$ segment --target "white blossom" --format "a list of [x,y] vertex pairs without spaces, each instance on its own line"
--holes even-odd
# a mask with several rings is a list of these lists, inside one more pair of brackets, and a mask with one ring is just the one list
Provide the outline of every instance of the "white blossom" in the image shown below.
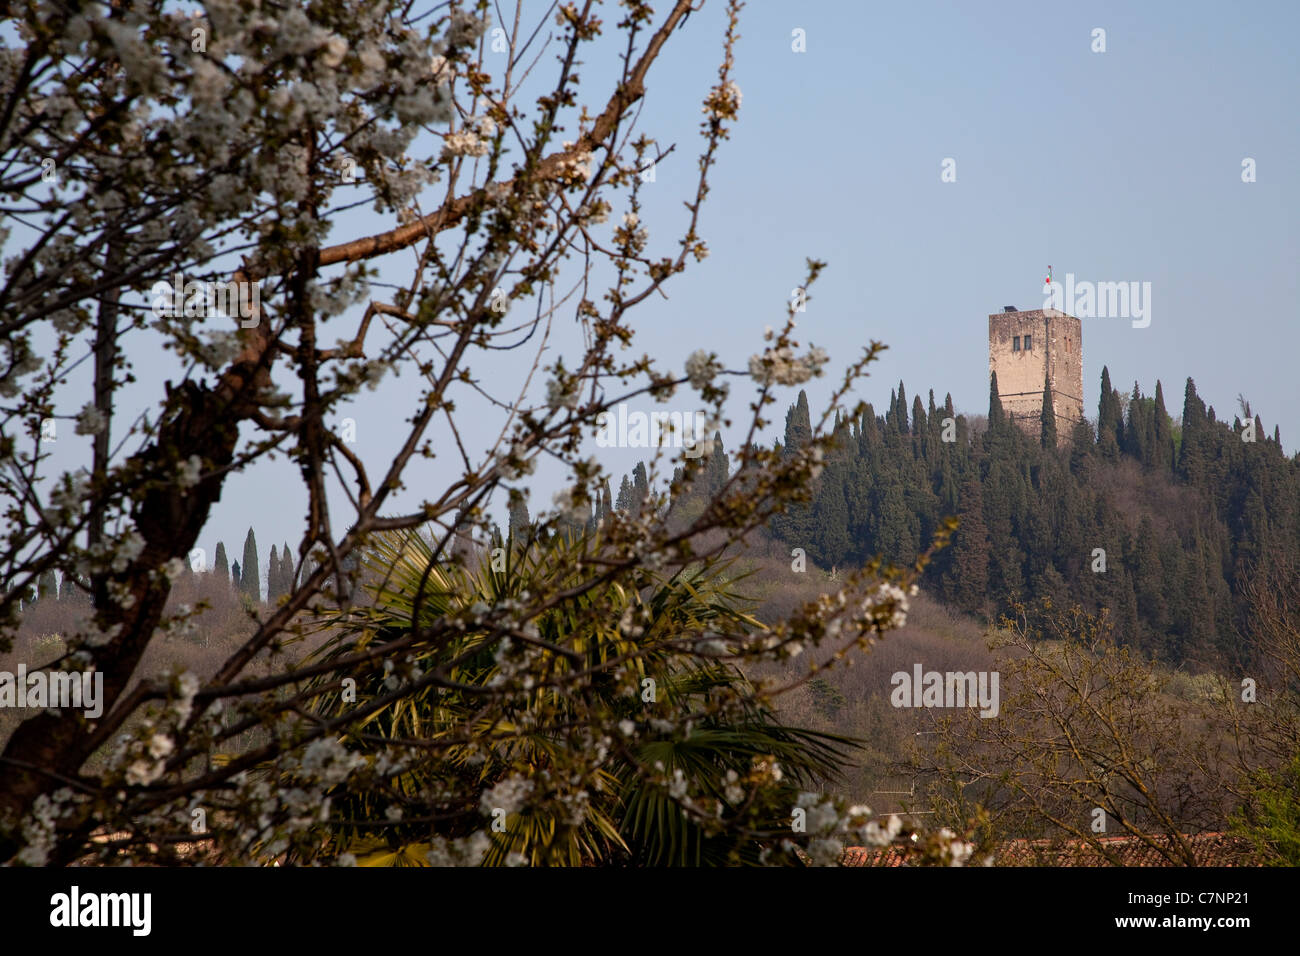
[[461,129],[448,134],[445,139],[441,157],[445,161],[452,158],[468,156],[478,157],[486,155],[489,146],[473,130]]
[[92,435],[103,431],[107,424],[106,418],[92,402],[87,402],[78,413],[75,429],[75,433],[79,435]]
[[777,349],[769,348],[761,355],[750,356],[748,373],[761,385],[777,384],[785,386],[801,384],[821,374],[821,368],[830,358],[821,347],[814,347],[804,356],[796,356],[789,345]]
[[519,812],[528,796],[532,793],[534,785],[531,780],[526,780],[517,776],[511,776],[499,782],[481,796],[480,807],[484,814],[490,816],[494,810],[502,810],[508,815]]
[[712,354],[702,350],[697,350],[690,355],[685,364],[685,371],[691,385],[698,389],[702,389],[708,385],[721,368],[714,360]]
[[202,462],[198,455],[192,455],[179,465],[177,483],[182,489],[192,487],[198,484],[202,468]]

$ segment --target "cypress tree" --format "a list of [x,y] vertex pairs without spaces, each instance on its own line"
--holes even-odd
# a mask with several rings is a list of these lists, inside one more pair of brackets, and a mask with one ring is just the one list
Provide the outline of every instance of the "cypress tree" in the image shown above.
[[230,568],[224,542],[219,541],[217,546],[215,560],[215,572],[219,580],[228,584],[230,583]]
[[794,405],[787,411],[784,436],[783,455],[788,457],[811,441],[812,433],[809,405],[805,391],[801,389]]
[[725,451],[720,432],[715,432],[712,446],[712,450],[705,467],[705,485],[707,500],[712,500],[722,489],[728,480],[730,467],[729,458]]
[[43,602],[49,600],[57,600],[58,594],[58,586],[56,576],[54,570],[48,570],[38,575],[37,598],[38,602]]
[[1054,400],[1049,379],[1045,377],[1045,384],[1042,399],[1040,441],[1042,448],[1051,451],[1055,451],[1057,444],[1057,435],[1056,420],[1054,410]]
[[900,379],[897,401],[896,426],[900,434],[905,434],[909,432],[908,411],[904,386]]
[[280,561],[277,546],[273,544],[270,552],[268,564],[267,597],[268,603],[275,603],[279,598],[280,575]]
[[919,457],[924,457],[927,450],[925,440],[928,423],[919,395],[914,397],[912,408],[912,428],[914,453]]
[[288,543],[284,542],[280,551],[281,563],[281,578],[280,593],[286,595],[291,594],[296,588],[295,573],[295,561],[291,555]]
[[237,561],[232,564],[232,584],[237,591],[241,588],[241,571],[239,562]]
[[1113,461],[1117,457],[1122,436],[1122,410],[1117,390],[1112,387],[1108,369],[1104,366],[1102,372],[1097,435],[1097,445],[1105,459]]
[[639,509],[646,500],[649,494],[648,479],[645,463],[639,460],[633,471],[633,509]]
[[616,507],[618,511],[625,513],[629,512],[633,505],[633,492],[631,483],[627,475],[624,473],[616,501]]
[[516,495],[512,497],[509,509],[508,533],[510,538],[517,542],[522,542],[528,539],[531,529],[531,521],[527,507],[522,495]]
[[1189,377],[1186,382],[1182,424],[1181,444],[1179,453],[1178,472],[1188,483],[1199,484],[1205,473],[1207,465],[1206,448],[1209,426],[1205,404],[1197,394],[1193,379]]
[[988,421],[989,432],[993,433],[995,429],[1000,430],[1006,420],[1000,399],[996,371],[990,375],[990,391]]
[[253,601],[257,602],[261,600],[261,587],[259,563],[255,535],[253,530],[250,526],[244,545],[241,579],[241,590]]

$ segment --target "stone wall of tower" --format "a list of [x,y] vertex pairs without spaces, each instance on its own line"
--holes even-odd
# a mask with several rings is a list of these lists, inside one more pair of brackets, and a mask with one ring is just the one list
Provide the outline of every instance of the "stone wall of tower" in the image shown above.
[[[989,316],[989,370],[997,374],[999,395],[1003,408],[1027,434],[1037,437],[1040,431],[1043,386],[1046,377],[1051,379],[1059,442],[1067,442],[1075,423],[1083,419],[1082,388],[1082,332],[1080,320],[1054,309],[995,313]],[[1023,348],[1025,335],[1030,337],[1029,349]]]

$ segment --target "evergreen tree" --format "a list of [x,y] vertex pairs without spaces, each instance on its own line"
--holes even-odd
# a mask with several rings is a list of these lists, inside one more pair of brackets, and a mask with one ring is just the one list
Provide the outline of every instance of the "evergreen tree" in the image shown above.
[[219,580],[225,583],[230,583],[230,568],[224,542],[219,541],[217,546],[215,560],[215,572]]
[[244,546],[241,579],[241,590],[253,601],[258,603],[261,599],[261,588],[260,573],[256,541],[253,529],[249,527]]
[[1042,398],[1040,442],[1043,449],[1054,452],[1057,446],[1057,432],[1054,408],[1054,400],[1049,379],[1045,377],[1045,384]]
[[729,457],[725,451],[720,433],[716,431],[713,439],[712,450],[705,466],[705,487],[708,500],[714,498],[722,489],[728,480],[730,469]]
[[239,562],[237,561],[232,564],[232,582],[235,589],[240,591],[241,587],[241,571]]
[[647,471],[644,462],[638,461],[633,471],[633,509],[639,509],[646,500],[649,494],[649,489]]
[[280,581],[280,561],[277,546],[273,544],[270,552],[268,564],[267,593],[267,602],[273,604],[278,600]]
[[296,590],[295,571],[295,560],[291,555],[288,543],[284,542],[280,551],[281,563],[281,572],[280,595],[290,595]]
[[54,570],[47,570],[38,576],[37,598],[38,602],[43,602],[51,600],[57,600],[58,594],[58,584]]
[[603,481],[604,517],[608,517],[614,508],[614,501],[608,476]]
[[1207,443],[1210,420],[1207,416],[1205,404],[1197,394],[1193,379],[1189,377],[1186,381],[1184,405],[1182,419],[1182,431],[1178,465],[1178,471],[1183,478],[1193,484],[1200,484],[1207,470]]
[[988,430],[992,433],[1002,428],[1006,420],[1000,399],[996,371],[990,374],[990,390],[988,420]]
[[532,523],[523,495],[512,496],[509,510],[508,533],[513,542],[520,543],[527,541],[531,535]]
[[616,506],[617,510],[624,513],[628,513],[633,507],[633,488],[626,473],[622,479],[619,492],[616,501]]
[[1097,447],[1107,460],[1113,461],[1117,458],[1122,436],[1122,408],[1117,390],[1112,387],[1108,369],[1104,366],[1102,372],[1100,401],[1099,406]]
[[785,426],[783,449],[783,455],[789,456],[808,443],[812,437],[812,431],[809,405],[805,391],[801,389],[795,403],[787,412]]
[[926,441],[928,424],[924,408],[918,395],[914,397],[912,408],[912,429],[914,456],[924,459],[927,455],[928,445]]

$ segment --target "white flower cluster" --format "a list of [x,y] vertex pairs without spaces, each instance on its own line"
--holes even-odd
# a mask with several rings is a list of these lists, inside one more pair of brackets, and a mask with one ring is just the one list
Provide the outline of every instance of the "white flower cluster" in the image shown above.
[[[909,608],[908,595],[899,587],[891,583],[885,582],[880,585],[864,599],[860,607],[860,614],[862,619],[873,622],[877,626],[884,630],[901,628],[905,625]],[[883,619],[881,610],[892,603],[893,611],[887,620]],[[914,585],[912,593],[917,593]]]
[[447,41],[450,45],[458,47],[467,46],[475,42],[484,32],[488,24],[487,19],[480,19],[468,11],[458,10],[452,14],[446,34]]
[[126,768],[125,780],[128,785],[148,785],[161,778],[165,770],[167,757],[174,751],[174,744],[170,736],[163,733],[153,733],[143,745],[142,753],[137,749],[138,756]]
[[349,753],[337,739],[332,737],[323,737],[312,742],[306,749],[301,758],[299,766],[302,771],[326,786],[332,786],[344,782],[350,774],[366,762],[360,755]]
[[182,559],[178,557],[171,559],[165,563],[162,570],[169,583],[173,585],[182,578],[187,569],[187,563]]
[[469,156],[478,157],[486,155],[488,151],[488,146],[475,131],[468,129],[462,129],[449,133],[445,138],[441,157],[444,162],[453,158]]
[[701,350],[697,350],[688,357],[685,364],[685,371],[691,385],[697,389],[704,389],[723,368],[716,362],[714,354]]
[[198,455],[192,455],[185,461],[179,464],[177,482],[180,488],[185,489],[195,486],[199,483],[202,467],[202,462]]
[[796,807],[805,809],[805,821],[808,831],[812,833],[833,829],[839,823],[839,814],[831,800],[820,794],[809,792],[801,792],[796,801]]
[[174,715],[178,724],[183,724],[188,720],[192,711],[194,698],[199,690],[200,682],[197,676],[188,671],[183,671],[176,679],[178,697],[171,703],[170,710]]
[[120,573],[126,570],[129,565],[138,558],[143,550],[145,542],[141,536],[135,530],[131,530],[116,542],[111,563],[111,569],[116,573]]
[[747,793],[740,783],[739,776],[734,769],[728,769],[724,779],[723,795],[727,802],[732,805],[741,804]]
[[573,409],[577,408],[580,400],[578,379],[566,378],[562,381],[557,378],[547,381],[547,405],[552,408],[558,408],[563,407]]
[[[901,833],[903,825],[901,819],[895,814],[891,814],[885,826],[881,826],[877,820],[872,820],[859,829],[861,841],[866,845],[879,847],[889,845]],[[860,808],[854,808],[849,811],[851,816],[855,815],[854,810]]]
[[107,420],[92,402],[87,402],[78,414],[75,429],[75,433],[79,435],[92,435],[103,431],[107,424]]
[[958,867],[962,866],[968,861],[974,850],[974,844],[956,839],[957,835],[950,829],[946,827],[938,830],[938,836],[944,844],[945,853],[950,866]]
[[19,865],[36,866],[45,866],[48,860],[48,854],[55,844],[56,828],[59,819],[66,811],[63,805],[74,802],[75,794],[68,788],[62,788],[50,795],[39,794],[33,803],[31,813],[23,821],[21,829],[24,846],[17,855],[16,861]]
[[[592,155],[590,151],[578,151],[562,160],[560,173],[571,180],[575,180],[585,183],[591,176],[591,169]],[[574,141],[563,141],[562,146],[566,153],[576,145]]]
[[786,386],[801,384],[813,377],[822,375],[821,368],[830,358],[821,347],[812,347],[806,356],[796,356],[789,345],[777,349],[769,348],[761,355],[753,355],[749,360],[749,373],[754,380],[765,386],[773,384]]
[[434,836],[431,841],[431,848],[426,855],[427,862],[433,867],[456,867],[479,866],[491,847],[491,841],[485,832],[480,830],[467,837],[453,840],[448,840],[440,836]]
[[526,800],[534,788],[533,782],[516,776],[511,776],[499,782],[481,796],[480,807],[485,816],[491,816],[494,810],[501,809],[508,815],[519,812],[524,806]]

